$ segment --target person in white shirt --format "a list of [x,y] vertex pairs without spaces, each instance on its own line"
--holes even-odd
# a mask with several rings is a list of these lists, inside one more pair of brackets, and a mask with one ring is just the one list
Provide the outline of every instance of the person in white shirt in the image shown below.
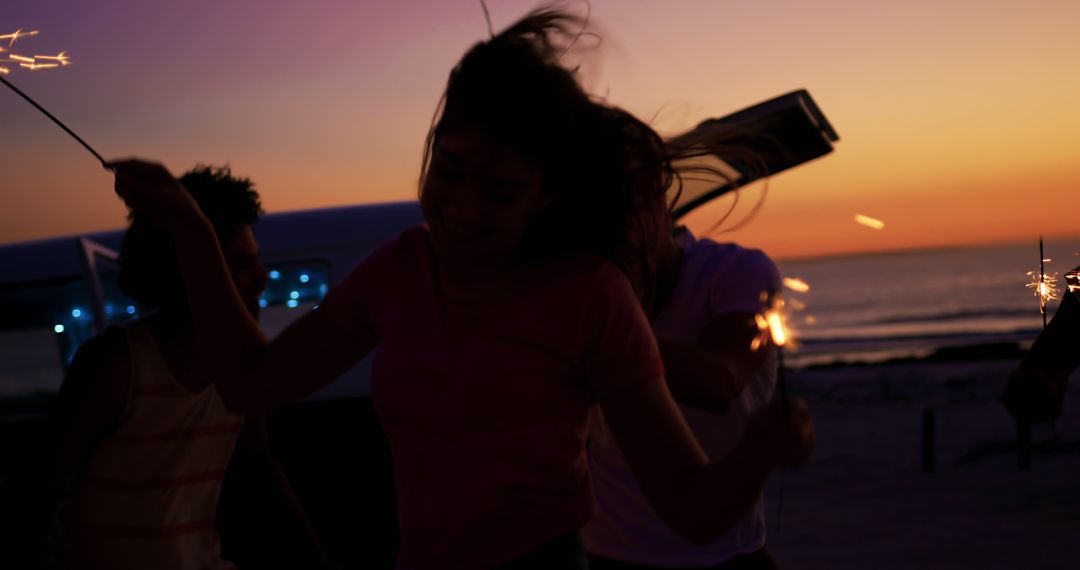
[[[757,413],[766,412],[774,391],[778,361],[775,347],[767,344],[755,350],[751,346],[759,331],[754,318],[780,290],[780,279],[776,266],[765,253],[733,244],[696,239],[689,231],[681,227],[668,243],[659,245],[654,264],[656,291],[650,306],[653,330],[661,349],[669,388],[702,447],[713,461],[732,452]],[[764,506],[760,495],[747,498],[747,512],[724,534],[709,545],[695,546],[672,531],[649,505],[616,444],[601,420],[594,422],[590,434],[589,462],[599,511],[583,532],[593,570],[648,568],[777,568],[772,558],[765,550],[766,534]],[[805,410],[801,400],[792,400],[791,404]]]

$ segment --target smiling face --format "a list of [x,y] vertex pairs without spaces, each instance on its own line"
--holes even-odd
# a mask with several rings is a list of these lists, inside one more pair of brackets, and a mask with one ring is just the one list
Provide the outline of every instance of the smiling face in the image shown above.
[[547,204],[548,200],[543,191],[541,167],[505,145],[500,145],[478,127],[458,123],[441,128],[432,150],[432,157],[422,190],[421,203],[437,254],[455,271],[472,271],[501,267],[509,264],[531,221]]

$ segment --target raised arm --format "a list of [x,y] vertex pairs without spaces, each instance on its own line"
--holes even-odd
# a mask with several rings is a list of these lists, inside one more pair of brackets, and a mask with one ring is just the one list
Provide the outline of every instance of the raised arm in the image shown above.
[[190,195],[162,165],[138,160],[128,160],[110,164],[116,173],[116,191],[128,206],[140,214],[150,216],[173,237],[198,338],[196,367],[213,381],[226,404],[233,411],[244,413],[262,412],[299,399],[336,379],[367,354],[377,342],[370,328],[349,316],[348,299],[326,300],[319,309],[302,316],[269,344],[233,284],[214,229]]
[[1055,421],[1061,414],[1068,385],[1069,376],[1080,366],[1080,301],[1077,297],[1080,293],[1075,291],[1065,295],[1055,314],[1044,331],[1037,337],[1017,369],[1012,372],[1002,396],[1006,409],[1016,420],[1027,423]]

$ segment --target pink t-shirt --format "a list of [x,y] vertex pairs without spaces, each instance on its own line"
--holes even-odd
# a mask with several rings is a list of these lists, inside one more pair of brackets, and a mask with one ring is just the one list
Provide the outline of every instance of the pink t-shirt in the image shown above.
[[483,568],[514,559],[559,536],[583,526],[592,516],[593,504],[585,450],[588,416],[596,400],[662,377],[663,368],[652,332],[627,280],[614,265],[593,256],[578,256],[525,266],[486,295],[450,302],[437,282],[428,230],[414,227],[376,251],[327,297],[321,310],[342,310],[368,327],[380,341],[373,369],[373,399],[393,452],[401,534],[400,568]]

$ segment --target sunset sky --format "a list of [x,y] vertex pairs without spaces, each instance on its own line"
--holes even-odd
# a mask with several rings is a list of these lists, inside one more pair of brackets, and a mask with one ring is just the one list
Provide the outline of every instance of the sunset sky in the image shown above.
[[[1080,3],[1075,0],[911,0],[904,2],[739,0],[591,0],[592,17],[604,41],[587,74],[590,88],[669,134],[793,89],[808,88],[842,138],[832,155],[771,179],[765,207],[747,228],[715,237],[761,248],[779,258],[1060,237],[1080,235],[1080,33]],[[0,35],[28,28],[42,33],[14,44],[12,52],[33,55],[67,51],[74,65],[36,72],[14,69],[6,77],[55,113],[107,157],[142,156],[161,160],[177,174],[197,163],[230,164],[236,173],[254,178],[268,212],[414,198],[423,139],[449,69],[471,44],[485,37],[486,26],[478,0],[315,1],[5,0],[0,10]],[[18,97],[0,85],[0,243],[121,227],[125,212],[112,192],[112,179],[90,155]],[[487,0],[497,30],[537,5],[535,1]],[[717,204],[692,217],[692,228],[711,229],[726,204]],[[884,220],[886,228],[876,231],[853,222],[857,212]],[[743,204],[752,204],[761,188],[746,190]],[[724,225],[732,225],[746,209],[739,209]]]

